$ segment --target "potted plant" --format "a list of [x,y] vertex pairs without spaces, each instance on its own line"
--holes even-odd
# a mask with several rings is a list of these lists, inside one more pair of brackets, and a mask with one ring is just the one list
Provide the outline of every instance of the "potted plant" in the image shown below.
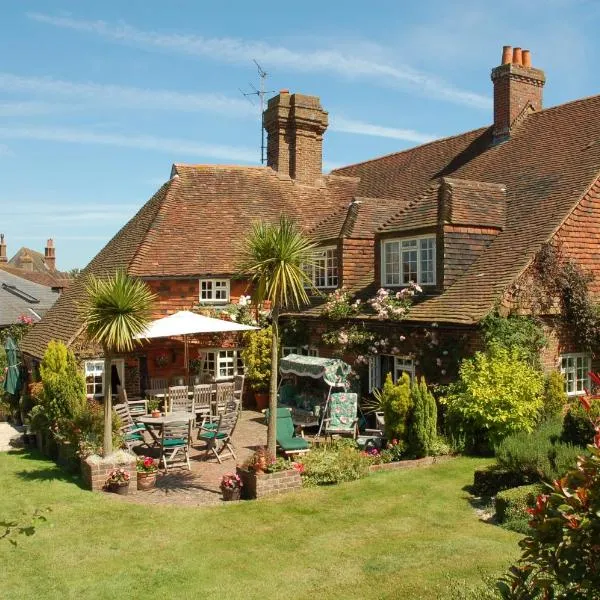
[[226,501],[240,500],[241,489],[243,485],[239,475],[232,473],[226,473],[222,478],[220,486],[223,496],[223,500]]
[[145,457],[138,457],[136,465],[137,477],[137,489],[145,491],[154,488],[156,481],[157,466],[155,460],[150,457]]
[[160,417],[161,413],[160,412],[160,400],[156,398],[151,398],[148,402],[148,410],[153,418],[155,418]]
[[111,471],[106,481],[105,486],[108,491],[122,495],[127,495],[129,489],[130,473],[122,468],[118,468]]
[[268,402],[269,398],[268,393],[271,375],[271,354],[272,334],[271,327],[246,333],[244,339],[245,346],[241,353],[244,364],[246,380],[254,392],[257,409],[262,410],[268,407]]
[[254,453],[244,464],[245,469],[254,471],[255,474],[264,474],[275,461],[273,456],[265,447],[259,447]]

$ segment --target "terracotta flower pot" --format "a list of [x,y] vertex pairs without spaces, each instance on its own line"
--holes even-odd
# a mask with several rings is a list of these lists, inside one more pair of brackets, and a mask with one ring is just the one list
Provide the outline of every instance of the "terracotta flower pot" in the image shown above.
[[154,418],[158,418],[162,415],[161,414],[159,410],[154,410],[151,412],[151,416]]
[[233,501],[240,500],[240,496],[241,492],[240,488],[222,488],[223,501]]
[[145,491],[151,489],[155,487],[156,479],[156,471],[152,472],[137,472],[137,489]]
[[122,483],[112,483],[108,484],[108,491],[121,495],[128,495],[129,488],[129,484],[127,481]]
[[254,395],[255,399],[256,405],[259,410],[263,410],[267,408],[269,404],[269,394],[262,392],[260,393],[256,391]]

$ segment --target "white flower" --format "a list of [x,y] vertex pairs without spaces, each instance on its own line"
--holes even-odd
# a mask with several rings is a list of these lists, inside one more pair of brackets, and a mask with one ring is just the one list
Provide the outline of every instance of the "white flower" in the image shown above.
[[400,341],[405,341],[406,337],[405,339],[405,336],[401,335],[399,338]]
[[443,369],[440,371],[441,375],[445,375],[446,374],[446,370],[444,369]]
[[436,364],[437,366],[441,366],[442,362],[440,358],[437,358],[436,360]]
[[448,355],[448,351],[446,350],[445,350],[441,353],[445,356]]

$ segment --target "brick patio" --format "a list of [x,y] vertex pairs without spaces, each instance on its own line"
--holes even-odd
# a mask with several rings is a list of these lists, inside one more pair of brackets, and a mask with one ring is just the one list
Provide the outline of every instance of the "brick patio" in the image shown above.
[[[156,487],[152,490],[138,493],[128,496],[107,495],[116,499],[145,504],[172,504],[196,506],[222,503],[221,492],[219,487],[222,475],[228,472],[235,472],[236,461],[230,457],[224,459],[220,465],[211,453],[206,459],[204,451],[199,450],[203,443],[194,441],[190,460],[192,467],[191,472],[184,468],[172,467],[166,475],[162,469],[158,474]],[[237,464],[242,464],[254,451],[257,447],[266,445],[267,437],[267,429],[264,423],[264,416],[259,412],[251,410],[243,410],[233,436],[233,441],[237,457]]]

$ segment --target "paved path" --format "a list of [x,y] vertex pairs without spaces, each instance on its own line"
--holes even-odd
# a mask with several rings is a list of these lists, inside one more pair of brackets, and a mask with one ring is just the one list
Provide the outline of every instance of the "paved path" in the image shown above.
[[18,447],[22,446],[22,428],[17,428],[6,422],[0,422],[0,451],[8,451]]

